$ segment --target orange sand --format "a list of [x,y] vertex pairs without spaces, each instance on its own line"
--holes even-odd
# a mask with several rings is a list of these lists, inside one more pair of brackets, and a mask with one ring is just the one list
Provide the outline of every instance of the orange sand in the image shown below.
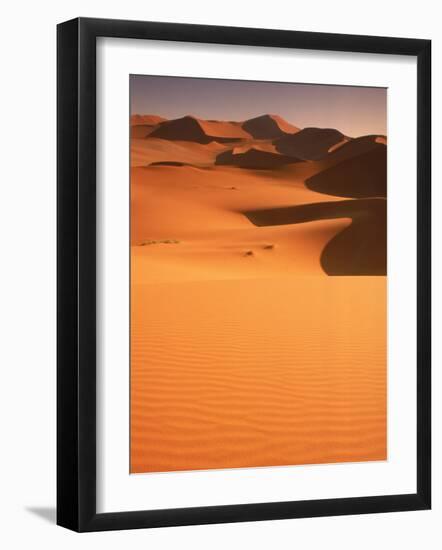
[[[386,459],[386,276],[376,276],[383,268],[382,255],[372,253],[373,231],[382,251],[382,231],[386,231],[382,198],[343,200],[350,195],[329,195],[309,189],[305,181],[350,155],[346,144],[332,150],[326,158],[262,171],[214,164],[217,155],[231,148],[273,150],[271,142],[245,137],[242,143],[199,143],[147,137],[132,139],[131,202],[131,473],[144,472],[378,460]],[[330,276],[327,272],[342,272],[342,257],[354,276]],[[214,134],[216,125],[210,122],[200,127]],[[174,162],[152,166],[153,162]]]

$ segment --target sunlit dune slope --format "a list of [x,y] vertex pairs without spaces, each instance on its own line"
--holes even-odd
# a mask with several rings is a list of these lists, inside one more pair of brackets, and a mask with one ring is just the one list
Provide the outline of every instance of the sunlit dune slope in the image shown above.
[[131,139],[131,167],[146,166],[155,162],[180,162],[190,164],[206,166],[213,165],[217,154],[226,147],[215,142],[204,145],[197,143],[186,141],[168,141],[150,136],[146,139]]
[[165,121],[165,118],[157,115],[146,114],[142,115],[138,114],[135,114],[131,116],[130,122],[131,126],[142,125],[148,125],[153,126]]
[[130,132],[131,138],[143,139],[150,135],[156,126],[165,120],[164,118],[159,116],[153,115],[142,115],[136,114],[131,116],[130,125]]

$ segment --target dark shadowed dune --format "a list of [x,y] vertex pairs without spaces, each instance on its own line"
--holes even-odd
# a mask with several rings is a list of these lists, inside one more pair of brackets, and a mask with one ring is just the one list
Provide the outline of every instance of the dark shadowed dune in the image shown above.
[[[323,170],[305,181],[306,187],[317,192],[344,197],[362,198],[373,197],[386,197],[387,187],[387,149],[385,145],[374,142],[372,147],[366,152],[339,162]],[[350,142],[331,155],[344,154],[347,147],[351,148],[355,142]]]
[[294,163],[299,162],[299,159],[280,154],[251,147],[251,148],[244,152],[236,153],[232,150],[229,150],[219,154],[216,158],[215,164],[220,165],[228,165],[237,166],[242,168],[255,169],[274,169],[281,166]]
[[320,160],[328,154],[330,148],[343,141],[345,137],[342,133],[334,129],[306,128],[294,134],[285,136],[278,139],[274,142],[276,150],[283,154],[296,157],[305,160]]
[[168,120],[158,125],[158,127],[149,136],[174,141],[190,141],[202,144],[207,144],[214,141],[222,143],[227,142],[237,142],[251,137],[241,128],[239,123],[208,121],[201,120],[191,116],[186,116],[178,119]]
[[386,149],[386,144],[381,142],[385,140],[385,136],[373,135],[368,135],[352,139],[340,145],[327,156],[326,163],[334,164],[360,155],[376,149]]
[[266,114],[245,121],[242,125],[243,129],[251,135],[255,139],[273,139],[298,132],[300,129],[290,124],[281,117],[277,115],[270,115]]
[[187,116],[182,118],[167,121],[159,125],[149,136],[174,141],[191,141],[204,144],[214,141],[206,135],[201,126],[195,118]]
[[322,268],[328,275],[351,276],[357,275],[361,276],[386,275],[386,200],[382,198],[372,198],[368,199],[348,200],[336,202],[327,202],[258,210],[242,212],[255,226],[266,226],[295,224],[329,219],[346,218],[351,218],[351,225],[340,232],[331,239],[322,251],[320,260]]

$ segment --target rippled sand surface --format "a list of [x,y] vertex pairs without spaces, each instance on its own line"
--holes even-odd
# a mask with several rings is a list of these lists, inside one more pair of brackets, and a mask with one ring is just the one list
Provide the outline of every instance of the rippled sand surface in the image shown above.
[[312,277],[293,280],[255,280],[198,282],[134,286],[132,298],[132,433],[131,472],[143,472],[376,460],[386,459],[386,330],[385,323],[386,279],[382,277]]

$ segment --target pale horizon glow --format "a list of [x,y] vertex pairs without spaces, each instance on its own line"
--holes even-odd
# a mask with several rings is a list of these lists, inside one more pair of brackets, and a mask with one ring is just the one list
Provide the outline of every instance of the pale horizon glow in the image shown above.
[[139,75],[130,75],[131,114],[158,115],[168,119],[178,118],[188,115],[203,119],[216,120],[242,121],[265,114],[279,115],[288,122],[300,128],[311,127],[334,128],[351,137],[372,134],[387,135],[387,88],[342,86],[334,85],[235,80]]

